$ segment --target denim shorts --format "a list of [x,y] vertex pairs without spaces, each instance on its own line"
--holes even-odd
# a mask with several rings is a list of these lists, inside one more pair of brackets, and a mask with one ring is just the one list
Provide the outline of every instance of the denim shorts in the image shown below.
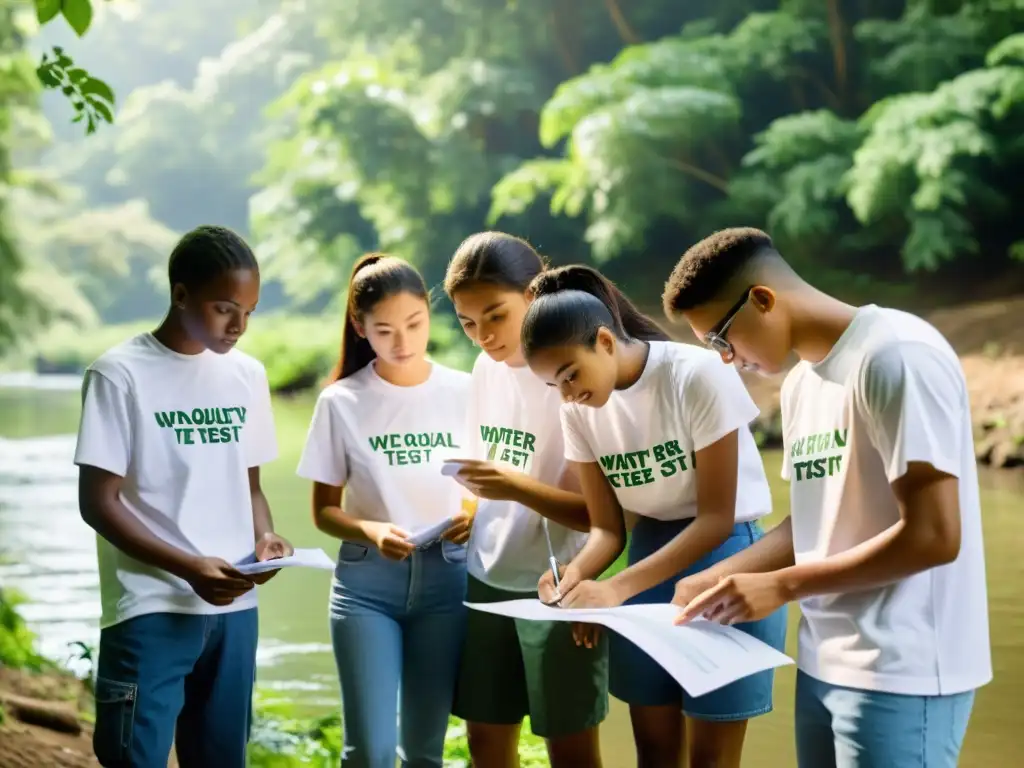
[[[772,709],[773,670],[760,672],[698,697],[688,695],[676,681],[642,650],[614,633],[610,633],[610,693],[630,706],[679,706],[687,716],[698,720],[717,721],[738,721],[769,713]],[[673,599],[676,581],[704,570],[748,547],[764,535],[758,522],[738,523],[726,541],[710,553],[670,579],[628,600],[626,604],[668,603]],[[641,516],[633,528],[627,561],[631,565],[658,551],[688,526],[693,519],[663,521]],[[785,645],[787,610],[783,607],[758,622],[735,624],[737,628],[781,651]]]

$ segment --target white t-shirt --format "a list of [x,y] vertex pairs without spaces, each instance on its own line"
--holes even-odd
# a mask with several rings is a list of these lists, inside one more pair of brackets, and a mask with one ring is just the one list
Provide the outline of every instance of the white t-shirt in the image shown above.
[[909,462],[924,462],[958,478],[962,537],[956,561],[878,589],[838,595],[820,595],[803,600],[798,663],[805,673],[831,684],[900,694],[931,695],[959,693],[982,686],[992,678],[980,501],[967,388],[958,357],[938,331],[922,319],[900,311],[868,306],[862,308],[827,357],[815,366],[802,361],[787,376],[781,395],[785,450],[783,478],[791,481],[792,522],[796,563],[814,562],[847,550],[879,534],[900,520],[899,508],[890,484],[905,473]]
[[372,362],[352,375],[325,388],[318,398],[297,474],[306,479],[332,486],[344,486],[343,507],[347,515],[360,520],[392,523],[411,532],[459,513],[463,488],[453,479],[441,474],[443,460],[463,455],[467,398],[470,382],[469,374],[433,363],[429,378],[421,384],[407,387],[391,384],[379,376]]
[[697,477],[693,470],[695,453],[738,430],[738,458],[736,522],[749,522],[771,513],[771,495],[763,464],[748,424],[760,413],[734,367],[723,363],[718,354],[693,345],[653,341],[641,377],[627,389],[615,391],[601,409],[569,403],[561,407],[567,459],[580,463],[598,463],[625,511],[661,520],[679,520],[697,516]]
[[[482,352],[474,365],[468,419],[469,429],[468,458],[495,460],[550,486],[561,486],[566,468],[562,436],[558,416],[561,401],[558,391],[549,387],[526,366],[514,367],[495,362]],[[515,502],[480,499],[469,544],[468,569],[472,576],[496,588],[521,592],[535,592],[539,579],[549,567],[542,515]],[[570,562],[583,546],[587,536],[548,520],[547,526],[555,556],[563,563]]]
[[[221,355],[208,351],[195,355],[183,355],[163,346],[151,333],[143,333],[107,351],[87,369],[83,385],[83,406],[74,463],[93,466],[123,477],[120,500],[157,537],[191,554],[220,557],[232,564],[253,552],[255,541],[248,470],[276,459],[277,451],[269,387],[263,365],[237,349]],[[184,580],[131,558],[98,535],[97,540],[102,611],[101,629],[137,616],[157,612],[196,614],[224,613],[256,606],[255,589],[222,608],[203,601]]]

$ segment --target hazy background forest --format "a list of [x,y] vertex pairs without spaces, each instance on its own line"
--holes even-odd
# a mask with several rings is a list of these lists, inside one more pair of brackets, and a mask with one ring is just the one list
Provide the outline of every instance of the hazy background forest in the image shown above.
[[[1019,751],[1024,662],[1020,504],[1024,483],[1024,466],[1024,216],[1024,0],[129,0],[0,0],[0,759],[19,765],[95,768],[86,724],[78,735],[23,724],[14,700],[87,724],[99,610],[94,535],[79,518],[74,454],[81,370],[106,348],[159,321],[167,307],[166,259],[177,237],[199,223],[227,224],[251,240],[261,261],[264,294],[241,345],[268,366],[281,458],[265,468],[263,482],[279,529],[299,546],[338,547],[309,520],[309,486],[294,474],[318,384],[337,354],[346,279],[356,256],[380,249],[410,258],[436,287],[455,247],[469,233],[492,227],[526,237],[556,263],[595,263],[657,318],[664,279],[685,248],[722,226],[763,226],[806,277],[851,301],[890,304],[924,313],[960,351],[971,394],[984,514],[995,679],[978,697],[961,764],[967,768],[1011,765]],[[340,746],[339,693],[325,617],[330,578],[318,573],[288,573],[260,588],[259,696],[251,753],[253,768],[337,765]],[[792,667],[776,675],[775,713],[751,723],[744,768],[793,766]],[[777,520],[788,511],[788,485],[779,480],[780,453],[773,448],[778,381],[752,382]],[[440,291],[431,331],[435,357],[468,368],[474,356]],[[635,765],[626,708],[614,699],[601,739],[608,768]],[[444,765],[465,768],[468,758],[464,726],[452,719]],[[523,768],[546,766],[544,746],[525,729],[520,751]],[[794,656],[796,608],[792,609],[788,651]]]
[[[683,3],[660,0],[346,0],[201,0],[101,2],[82,40],[65,24],[49,24],[36,36],[17,14],[27,3],[1,0],[7,71],[57,44],[117,93],[116,121],[87,136],[60,92],[36,94],[9,74],[0,96],[13,126],[0,169],[7,178],[0,258],[0,334],[44,367],[79,367],[125,329],[102,333],[103,325],[153,321],[163,310],[165,257],[178,234],[202,222],[222,223],[246,234],[257,246],[267,281],[260,313],[288,313],[289,319],[254,321],[250,347],[264,353],[280,387],[325,364],[324,323],[295,317],[336,311],[353,258],[375,248],[412,258],[434,286],[457,242],[473,231],[494,226],[527,237],[555,261],[597,262],[642,304],[655,306],[665,276],[685,247],[719,227],[742,224],[766,227],[804,272],[825,285],[896,303],[931,295],[932,303],[1020,288],[1024,227],[1017,203],[1024,188],[1024,0],[699,0]],[[436,332],[440,349],[458,341],[450,322]]]

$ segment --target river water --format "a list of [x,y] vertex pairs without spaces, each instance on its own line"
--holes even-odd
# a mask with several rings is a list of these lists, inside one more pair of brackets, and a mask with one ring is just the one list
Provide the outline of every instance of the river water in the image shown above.
[[[70,377],[0,377],[0,584],[21,590],[28,598],[21,611],[38,635],[44,654],[84,670],[73,643],[95,644],[99,611],[94,537],[77,512],[76,470],[72,463],[78,408],[78,380]],[[1024,707],[1024,535],[1020,515],[1024,508],[1024,473],[984,472],[982,477],[991,618],[996,680],[979,694],[961,765],[971,768],[1000,768],[1020,763],[1022,711]],[[306,711],[321,711],[338,705],[337,683],[330,654],[326,612],[330,574],[302,569],[281,574],[260,589],[260,637],[258,685],[269,696],[289,698]],[[309,512],[308,485],[293,475],[313,403],[308,397],[275,402],[280,459],[264,469],[264,484],[279,530],[298,546],[320,546],[333,555],[337,545],[314,529]],[[794,671],[790,667],[777,674],[776,712],[751,724],[743,768],[793,766],[791,705]],[[614,701],[612,715],[601,731],[608,768],[631,768],[634,762],[626,709]],[[773,488],[777,510],[788,505],[788,488],[778,481]],[[778,455],[765,456],[771,477],[778,477]],[[790,631],[790,651],[796,634]]]

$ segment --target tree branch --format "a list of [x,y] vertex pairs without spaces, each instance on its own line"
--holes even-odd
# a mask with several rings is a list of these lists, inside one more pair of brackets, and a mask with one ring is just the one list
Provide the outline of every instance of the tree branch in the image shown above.
[[634,45],[642,42],[642,39],[630,25],[619,5],[618,0],[605,0],[605,6],[618,33],[623,42],[629,45]]
[[566,39],[566,26],[563,22],[560,3],[556,2],[552,5],[551,16],[551,21],[554,34],[554,41],[560,58],[569,77],[577,76],[581,71],[572,47]]
[[844,23],[840,11],[838,0],[827,0],[827,7],[829,35],[832,48],[837,90],[839,94],[845,94],[847,81],[847,55],[845,45]]
[[801,67],[793,67],[791,71],[793,74],[805,79],[811,83],[822,93],[828,106],[836,112],[840,112],[842,108],[842,101],[836,93],[832,90],[819,78],[813,73]]
[[677,170],[698,180],[702,181],[724,193],[728,193],[728,182],[724,179],[685,161],[674,158],[666,158],[667,162]]

